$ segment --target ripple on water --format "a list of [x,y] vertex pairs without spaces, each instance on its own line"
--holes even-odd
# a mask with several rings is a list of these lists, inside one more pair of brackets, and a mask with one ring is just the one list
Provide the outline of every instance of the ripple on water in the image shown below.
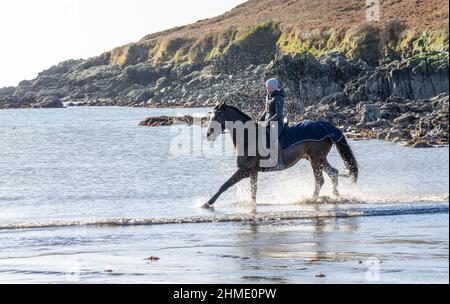
[[389,216],[415,214],[425,214],[448,213],[449,208],[448,204],[428,204],[424,205],[418,204],[410,204],[412,205],[382,206],[378,206],[355,208],[351,208],[347,210],[329,211],[300,211],[278,212],[259,212],[247,214],[235,214],[211,216],[197,216],[162,218],[132,219],[127,218],[72,221],[62,221],[42,222],[22,223],[0,224],[0,229],[25,229],[48,228],[85,226],[133,226],[156,225],[185,224],[218,223],[243,222],[257,222],[261,223],[288,220],[311,219],[342,218],[376,216]]

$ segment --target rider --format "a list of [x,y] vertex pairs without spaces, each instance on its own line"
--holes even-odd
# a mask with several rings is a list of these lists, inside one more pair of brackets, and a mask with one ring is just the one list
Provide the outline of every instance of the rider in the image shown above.
[[[270,128],[270,122],[278,122],[278,140],[284,128],[284,91],[279,87],[279,83],[277,79],[271,77],[266,83],[266,87],[267,91],[266,100],[265,110],[260,119],[262,127],[267,127],[268,131]],[[284,169],[284,163],[282,155],[282,150],[280,144],[278,144],[278,147],[270,147],[274,153],[276,148],[278,151],[278,160],[277,165],[273,168],[276,170],[280,170]]]

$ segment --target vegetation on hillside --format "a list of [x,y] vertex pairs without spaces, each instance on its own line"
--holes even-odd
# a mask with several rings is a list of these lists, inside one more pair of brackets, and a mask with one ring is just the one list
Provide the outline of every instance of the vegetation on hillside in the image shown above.
[[235,60],[239,54],[240,62],[251,64],[264,61],[276,51],[287,54],[297,54],[310,53],[315,56],[322,56],[331,51],[337,51],[349,58],[360,58],[375,66],[380,58],[388,56],[392,58],[401,57],[422,56],[427,53],[448,52],[448,2],[440,0],[386,0],[381,3],[382,16],[380,22],[367,22],[365,18],[366,7],[363,0],[330,0],[326,1],[300,0],[281,1],[277,3],[266,0],[251,0],[222,15],[214,18],[199,21],[193,24],[146,36],[141,41],[113,49],[108,57],[110,63],[124,66],[146,61],[159,65],[169,62],[176,64],[195,63],[218,59],[225,65]]

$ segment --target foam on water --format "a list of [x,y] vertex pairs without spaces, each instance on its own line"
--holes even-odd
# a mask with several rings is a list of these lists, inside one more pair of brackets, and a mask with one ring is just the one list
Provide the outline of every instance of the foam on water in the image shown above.
[[449,209],[448,204],[412,204],[410,205],[402,205],[382,207],[357,207],[345,210],[311,211],[268,212],[253,213],[247,214],[234,214],[211,216],[195,216],[179,217],[157,218],[135,219],[126,218],[114,219],[103,219],[71,221],[28,222],[7,224],[0,224],[0,229],[25,229],[48,228],[73,227],[82,226],[132,226],[155,225],[184,224],[217,223],[244,222],[253,222],[266,223],[276,221],[310,219],[316,219],[337,218],[387,216],[421,214],[448,213]]

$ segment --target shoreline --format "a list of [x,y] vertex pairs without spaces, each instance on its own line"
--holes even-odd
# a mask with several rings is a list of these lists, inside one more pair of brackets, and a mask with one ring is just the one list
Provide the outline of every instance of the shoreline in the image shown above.
[[449,206],[448,202],[432,203],[409,204],[404,206],[378,206],[345,208],[338,211],[298,211],[276,212],[259,212],[248,214],[223,214],[208,216],[195,216],[164,218],[148,218],[136,219],[126,218],[71,221],[51,221],[47,222],[23,223],[0,224],[0,231],[14,230],[56,228],[94,227],[101,228],[140,226],[196,224],[241,223],[256,223],[260,224],[281,223],[286,221],[299,220],[314,220],[343,219],[367,217],[378,217],[416,215],[449,214]]
[[[406,147],[419,148],[442,148],[449,147],[449,142],[441,139],[435,140],[422,140],[420,139],[412,140],[408,138],[397,137],[388,139],[388,135],[381,139],[379,133],[385,133],[383,129],[377,130],[359,129],[355,126],[341,126],[336,127],[345,130],[352,128],[348,131],[343,131],[346,137],[354,141],[377,140],[381,140],[401,145]],[[147,106],[115,105],[70,105],[66,104],[62,107],[50,108],[26,107],[4,108],[0,107],[0,110],[26,110],[59,109],[84,108],[99,107],[131,108],[148,109],[150,110],[155,109],[206,109],[214,107],[211,105],[192,106],[180,105],[158,106]],[[145,118],[140,122],[139,126],[156,127],[170,126],[176,123],[184,123],[191,126],[194,119],[191,115],[184,115],[182,116],[152,116]],[[290,124],[300,123],[302,115],[294,115],[295,118],[290,120]],[[205,117],[200,117],[202,126],[209,120],[209,117],[203,116]]]
[[[62,77],[54,71],[49,71],[46,77],[23,83],[18,88],[0,89],[0,108],[61,108],[65,106],[120,106],[154,109],[161,108],[177,108],[209,107],[222,102],[235,106],[255,119],[264,110],[264,80],[270,77],[277,77],[286,93],[285,110],[293,117],[292,122],[310,119],[328,121],[345,132],[359,133],[355,138],[369,138],[386,139],[392,142],[406,142],[408,146],[425,148],[449,143],[448,96],[448,52],[398,59],[387,58],[372,66],[363,61],[351,59],[337,52],[330,52],[324,56],[316,57],[310,54],[272,56],[270,63],[259,62],[248,66],[242,71],[221,70],[214,60],[203,65],[168,66],[164,73],[154,71],[142,63],[122,70],[104,65],[92,67],[93,76],[79,85],[66,79],[59,81],[57,90],[50,85]],[[153,72],[157,74],[149,83],[130,86],[120,75],[134,69]],[[116,71],[106,80],[100,77],[106,68]],[[113,84],[124,85],[116,91],[111,89]],[[77,72],[80,67],[76,65],[70,68]],[[70,73],[66,71],[64,75],[70,78]]]

